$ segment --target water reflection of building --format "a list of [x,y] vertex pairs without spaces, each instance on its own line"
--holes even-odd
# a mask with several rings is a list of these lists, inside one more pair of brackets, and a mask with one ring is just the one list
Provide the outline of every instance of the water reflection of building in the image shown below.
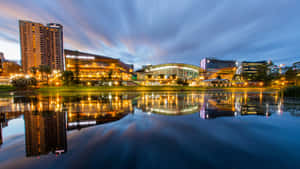
[[141,109],[145,112],[157,113],[159,114],[174,115],[189,114],[194,113],[199,111],[199,105],[200,103],[200,106],[203,101],[203,95],[195,94],[191,93],[187,94],[173,93],[167,93],[163,92],[165,93],[142,93],[137,103],[137,108]]
[[[61,96],[57,94],[46,96],[37,95],[23,96],[17,96],[2,98],[0,98],[1,128],[7,126],[9,120],[17,118],[24,114],[26,143],[26,156],[37,156],[51,153],[63,153],[67,151],[67,145],[66,130],[79,129],[85,127],[116,121],[124,117],[129,113],[133,113],[134,110],[132,100],[137,96],[119,93],[106,93],[106,94],[77,96]],[[67,111],[67,115],[63,113]],[[0,134],[1,137],[2,132]],[[2,139],[0,141],[1,144]]]
[[[222,91],[206,91],[205,93],[193,92],[147,92],[138,94],[118,92],[92,94],[63,96],[56,94],[50,94],[50,96],[33,95],[27,96],[12,96],[0,98],[1,127],[7,127],[8,121],[24,115],[25,125],[26,146],[27,156],[34,156],[51,153],[50,152],[58,153],[67,151],[66,136],[66,130],[80,129],[82,128],[101,124],[116,121],[124,117],[129,113],[134,113],[134,106],[145,112],[169,115],[179,115],[200,112],[200,116],[205,119],[216,118],[226,116],[236,116],[255,115],[268,116],[272,113],[278,111],[278,115],[283,112],[283,103],[278,94],[271,94],[260,92],[247,92],[247,89],[242,91],[234,91],[230,92]],[[65,116],[63,112],[68,112]]]
[[[266,100],[263,100],[262,95],[258,94],[248,94],[246,91],[244,94],[238,93],[240,94],[221,92],[223,93],[215,93],[208,95],[206,95],[204,101],[205,101],[204,105],[201,109],[200,113],[200,117],[204,119],[209,119],[221,117],[232,116],[240,116],[253,115],[270,116],[271,114],[269,110],[269,105]],[[266,96],[268,101],[273,99],[267,96]],[[262,104],[263,101],[266,104]]]
[[1,114],[1,127],[3,127],[2,123],[7,124],[8,121],[19,117],[24,114],[25,127],[26,145],[26,156],[38,156],[43,154],[47,154],[51,152],[58,154],[63,153],[67,151],[66,128],[66,122],[65,113],[58,111],[51,111],[52,108],[50,102],[50,98],[32,95],[27,97],[19,96],[3,98],[0,100],[1,104],[0,108]]
[[0,145],[4,144],[3,143],[2,128],[6,126],[7,126],[7,122],[5,118],[5,113],[2,113],[1,111],[0,116]]
[[213,93],[205,95],[204,102],[204,103],[200,111],[200,117],[204,119],[217,118],[217,117],[228,116],[234,116],[235,114],[235,104],[234,99],[235,101],[235,96],[233,96],[228,93],[223,92],[219,92],[217,93]]
[[2,128],[4,128],[8,126],[8,121],[12,120],[13,119],[19,118],[23,113],[20,111],[12,111],[12,108],[18,107],[13,104],[13,99],[12,99],[8,97],[3,97],[5,98],[0,98],[0,126],[1,130],[0,137],[0,144],[4,143],[3,142],[2,133]]
[[66,123],[65,114],[66,113],[60,112],[44,111],[46,112],[25,112],[24,116],[25,122],[26,146],[26,156],[37,156],[50,153],[50,152],[58,154],[63,153],[67,151],[66,127],[65,121]]
[[127,95],[117,94],[104,94],[106,95],[94,96],[90,96],[70,97],[70,101],[65,100],[65,106],[67,107],[68,115],[68,130],[79,129],[86,127],[102,124],[119,120],[124,117],[129,113],[133,113],[134,109],[132,105],[132,100],[133,98]]

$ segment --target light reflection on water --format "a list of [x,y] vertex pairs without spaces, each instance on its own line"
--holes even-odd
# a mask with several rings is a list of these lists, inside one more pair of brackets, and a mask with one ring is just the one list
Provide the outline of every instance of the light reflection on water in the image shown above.
[[[235,118],[260,117],[267,119],[273,116],[287,115],[296,118],[299,114],[299,107],[293,103],[294,107],[289,104],[286,106],[290,109],[285,109],[285,103],[284,99],[279,97],[278,93],[248,92],[250,91],[234,92],[229,92],[221,91],[215,92],[211,91],[209,92],[139,92],[141,93],[128,92],[78,93],[80,94],[63,93],[38,94],[24,95],[13,95],[0,98],[1,126],[1,140],[2,148],[9,144],[11,137],[19,135],[24,132],[25,138],[25,154],[27,157],[51,154],[67,154],[69,150],[68,145],[67,132],[77,131],[94,126],[100,126],[106,123],[114,122],[117,124],[128,115],[143,114],[138,120],[146,120],[144,116],[154,115],[158,118],[176,118],[171,116],[187,116],[192,115],[192,119],[201,120],[225,119],[230,120]],[[178,119],[178,125],[183,123]],[[210,123],[215,125],[215,122]]]

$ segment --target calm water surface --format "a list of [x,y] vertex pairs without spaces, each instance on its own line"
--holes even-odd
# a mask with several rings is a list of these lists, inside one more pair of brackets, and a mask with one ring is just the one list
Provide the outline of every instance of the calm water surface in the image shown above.
[[300,168],[300,100],[292,99],[282,99],[276,92],[246,91],[218,91],[196,92],[112,92],[25,94],[12,93],[0,95],[0,121],[1,127],[0,168],[56,169],[95,168],[126,168],[130,169],[139,168],[164,168],[177,169],[189,168],[250,169],[256,168],[273,169],[293,169]]

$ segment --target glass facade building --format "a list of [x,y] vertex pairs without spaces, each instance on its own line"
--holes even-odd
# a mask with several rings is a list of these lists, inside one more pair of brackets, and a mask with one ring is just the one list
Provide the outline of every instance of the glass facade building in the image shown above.
[[144,66],[141,70],[136,71],[138,81],[147,81],[149,82],[153,85],[158,84],[156,85],[162,84],[166,84],[174,82],[174,81],[179,79],[184,80],[192,80],[198,78],[199,74],[200,68],[197,66],[186,64],[171,63],[169,64],[165,64]]
[[87,82],[108,81],[116,81],[114,82],[123,81],[127,81],[131,80],[132,76],[133,69],[133,65],[126,64],[118,59],[108,57],[104,56],[87,53],[76,51],[68,50],[64,50],[65,62],[65,70],[74,72],[75,78],[78,78],[78,80]]

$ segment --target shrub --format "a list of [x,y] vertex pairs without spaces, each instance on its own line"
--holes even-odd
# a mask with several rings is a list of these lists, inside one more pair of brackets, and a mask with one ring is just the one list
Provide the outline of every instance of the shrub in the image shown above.
[[38,85],[37,84],[37,80],[34,78],[28,78],[20,77],[22,78],[18,78],[12,79],[11,83],[14,87],[19,88],[28,88],[34,86]]

